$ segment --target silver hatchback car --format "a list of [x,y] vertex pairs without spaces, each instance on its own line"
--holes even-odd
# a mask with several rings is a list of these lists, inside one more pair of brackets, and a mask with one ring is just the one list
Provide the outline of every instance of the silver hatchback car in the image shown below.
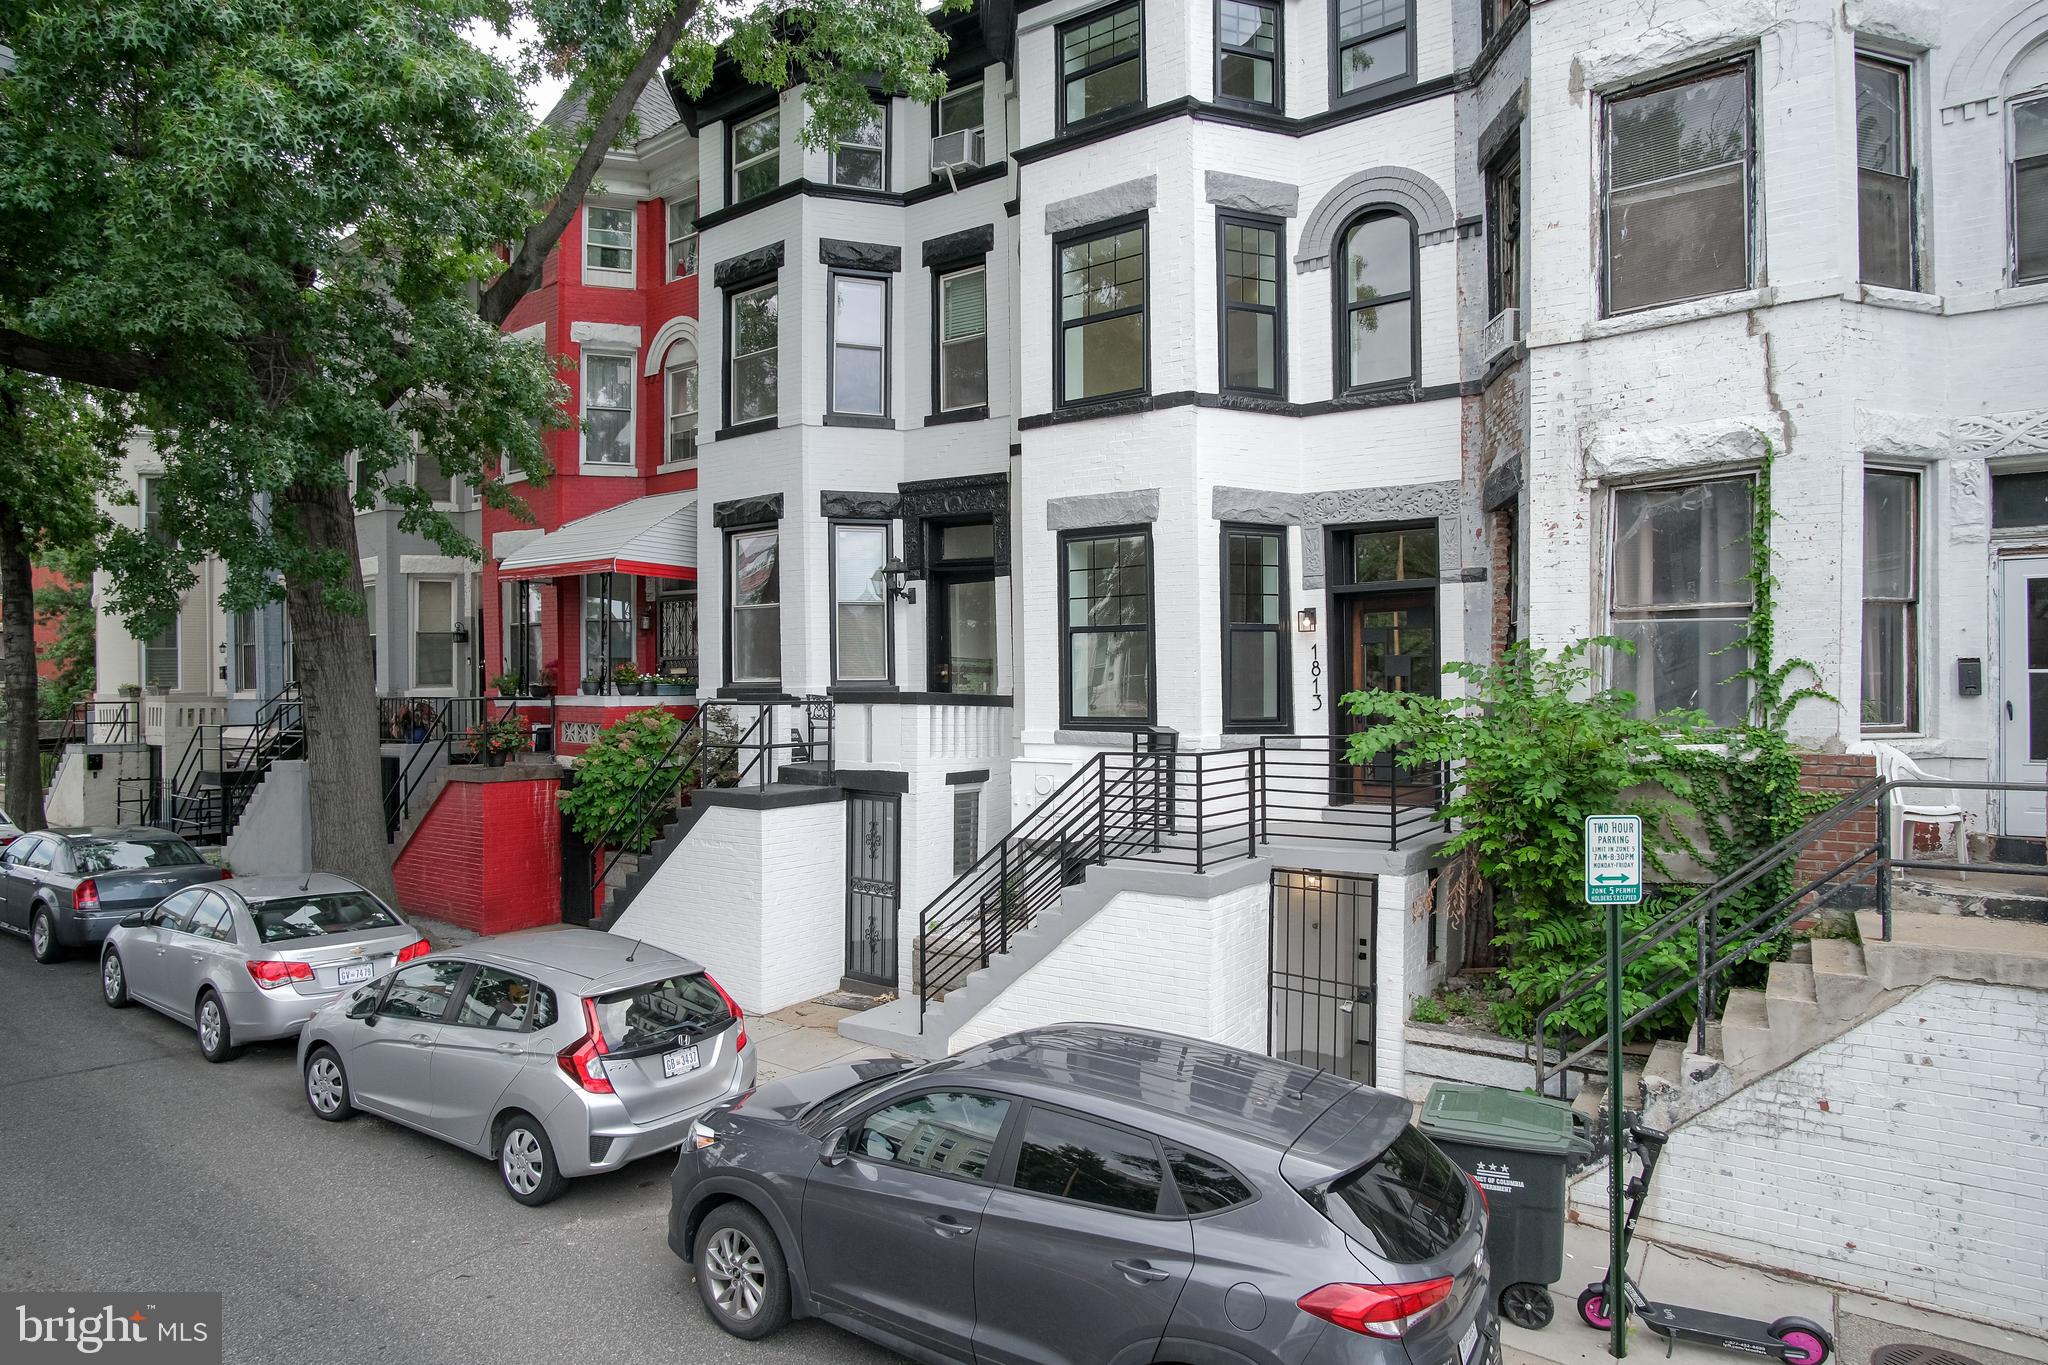
[[390,906],[349,878],[319,874],[236,879],[189,887],[123,919],[108,932],[100,954],[103,1000],[116,1009],[137,1001],[194,1027],[202,1053],[212,1063],[232,1059],[244,1043],[291,1036],[319,1009],[349,990],[429,951],[431,945]]
[[425,956],[319,1012],[300,1035],[299,1060],[307,1099],[317,1117],[336,1122],[364,1109],[496,1161],[506,1192],[524,1204],[539,1205],[561,1194],[568,1178],[599,1172],[681,1145],[697,1115],[752,1088],[757,1067],[741,1008],[697,963],[633,939],[571,926],[551,926],[482,939]]

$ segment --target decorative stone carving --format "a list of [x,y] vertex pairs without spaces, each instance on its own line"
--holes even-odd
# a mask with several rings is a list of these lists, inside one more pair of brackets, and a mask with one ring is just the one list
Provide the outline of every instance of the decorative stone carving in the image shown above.
[[901,269],[901,248],[892,245],[821,238],[819,244],[819,261],[832,268],[894,273]]
[[776,241],[726,259],[716,265],[713,274],[715,286],[722,290],[758,283],[781,269],[785,259],[785,247],[783,241]]
[[1314,590],[1325,586],[1323,526],[1361,523],[1437,520],[1441,555],[1445,556],[1439,572],[1446,581],[1465,581],[1462,568],[1450,560],[1464,556],[1458,506],[1459,486],[1457,480],[1387,487],[1295,493],[1216,486],[1212,491],[1212,513],[1217,519],[1262,524],[1301,525],[1303,588]]
[[821,495],[821,515],[828,519],[893,519],[899,515],[901,497],[895,492],[870,492],[824,491]]
[[1589,483],[1644,475],[1741,464],[1758,464],[1766,457],[1766,438],[1780,451],[1786,449],[1781,422],[1773,415],[1762,414],[1698,422],[1652,425],[1605,423],[1594,425],[1583,431],[1585,478]]
[[1987,112],[1996,107],[2007,72],[2048,26],[2048,0],[2018,0],[2003,10],[1990,15],[1955,56],[1949,68],[1940,103],[1944,111],[1972,104],[1982,104]]
[[1431,245],[1431,239],[1444,240],[1455,234],[1456,221],[1449,198],[1433,180],[1419,172],[1403,167],[1379,166],[1356,172],[1330,189],[1305,222],[1295,261],[1299,273],[1328,266],[1336,234],[1354,214],[1372,205],[1389,205],[1406,211],[1415,221],[1419,245]]
[[1155,522],[1158,518],[1160,489],[1152,488],[1049,499],[1046,505],[1047,530],[1058,531]]
[[997,574],[1007,573],[1010,564],[1009,481],[1006,473],[989,474],[907,482],[899,485],[897,514],[905,525],[904,558],[908,577],[924,578],[926,566],[924,520],[987,516],[993,526],[993,563]]
[[977,263],[993,249],[994,227],[991,223],[926,240],[922,246],[922,264],[927,268],[941,269]]
[[1572,92],[1610,89],[1636,79],[1751,44],[1778,22],[1774,0],[1724,0],[1683,18],[1660,18],[1655,24],[1634,26],[1584,47],[1572,65]]
[[2024,453],[2048,453],[2048,408],[1963,417],[1956,420],[1953,450],[1958,455],[1971,455],[1988,458]]
[[1055,234],[1097,223],[1130,216],[1147,211],[1157,203],[1157,177],[1148,175],[1141,178],[1128,181],[1050,204],[1045,209],[1046,233]]
[[761,496],[718,502],[713,507],[714,525],[719,528],[737,527],[779,521],[783,516],[783,496],[780,492]]
[[1988,538],[1990,505],[1988,467],[1982,460],[1957,459],[1946,465],[1948,488],[1948,522],[1952,543],[1982,542]]
[[1955,437],[1951,419],[1924,414],[1865,408],[1859,405],[1854,412],[1854,431],[1857,449],[1865,455],[1883,458],[1927,459],[1943,457],[1951,448]]

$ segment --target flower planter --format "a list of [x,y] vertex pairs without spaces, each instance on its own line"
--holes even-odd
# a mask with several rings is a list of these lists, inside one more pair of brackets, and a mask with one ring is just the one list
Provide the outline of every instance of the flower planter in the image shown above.
[[618,682],[616,686],[617,694],[623,696],[637,696],[642,694],[641,683],[637,682]]
[[547,699],[552,698],[554,691],[553,685],[529,684],[524,691],[529,699]]
[[682,684],[663,682],[655,685],[655,694],[664,697],[680,697],[686,695],[686,689]]
[[507,756],[505,752],[494,750],[486,750],[483,755],[484,766],[491,768],[501,767],[505,764]]

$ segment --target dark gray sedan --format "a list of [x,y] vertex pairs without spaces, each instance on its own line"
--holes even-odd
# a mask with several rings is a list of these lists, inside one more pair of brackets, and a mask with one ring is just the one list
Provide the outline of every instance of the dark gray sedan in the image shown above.
[[872,1061],[781,1079],[707,1113],[694,1127],[673,1175],[669,1245],[691,1265],[708,1315],[736,1337],[761,1338],[795,1316],[818,1316],[917,1359],[996,1365],[1145,1365],[1156,1360],[1261,1365],[1481,1365],[1499,1361],[1498,1325],[1486,1285],[1484,1195],[1414,1126],[1406,1100],[1280,1060],[1197,1040],[1118,1027],[1070,1024],[1013,1035],[926,1066]]
[[207,862],[184,840],[161,829],[144,826],[51,829],[17,837],[0,854],[0,928],[29,938],[37,962],[54,963],[72,949],[99,945],[126,915],[151,907],[185,886],[221,880],[226,874],[220,867]]

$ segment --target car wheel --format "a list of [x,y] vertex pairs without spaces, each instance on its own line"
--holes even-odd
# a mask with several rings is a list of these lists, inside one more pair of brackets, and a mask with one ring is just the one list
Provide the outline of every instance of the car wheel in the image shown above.
[[110,950],[103,956],[102,971],[102,988],[104,1002],[113,1009],[125,1008],[130,1002],[123,963],[117,951]]
[[202,1055],[211,1063],[227,1062],[240,1055],[241,1049],[232,1042],[230,1026],[218,995],[209,988],[200,994],[195,1012],[195,1027]]
[[501,1179],[508,1193],[516,1200],[528,1206],[542,1205],[559,1196],[566,1187],[567,1180],[561,1173],[546,1132],[540,1123],[522,1113],[513,1115],[504,1122],[498,1145],[498,1165]]
[[65,955],[62,946],[58,943],[53,920],[47,908],[37,907],[32,917],[30,938],[34,958],[38,963],[49,964],[57,962]]
[[308,1060],[304,1075],[306,1095],[310,1106],[317,1117],[330,1122],[338,1122],[351,1118],[355,1111],[347,1077],[337,1054],[331,1049],[323,1046],[314,1050]]
[[714,1321],[725,1331],[744,1340],[762,1339],[786,1324],[790,1316],[790,1297],[787,1267],[775,1235],[758,1213],[745,1204],[734,1202],[719,1206],[709,1214],[697,1232],[694,1264],[700,1297]]

